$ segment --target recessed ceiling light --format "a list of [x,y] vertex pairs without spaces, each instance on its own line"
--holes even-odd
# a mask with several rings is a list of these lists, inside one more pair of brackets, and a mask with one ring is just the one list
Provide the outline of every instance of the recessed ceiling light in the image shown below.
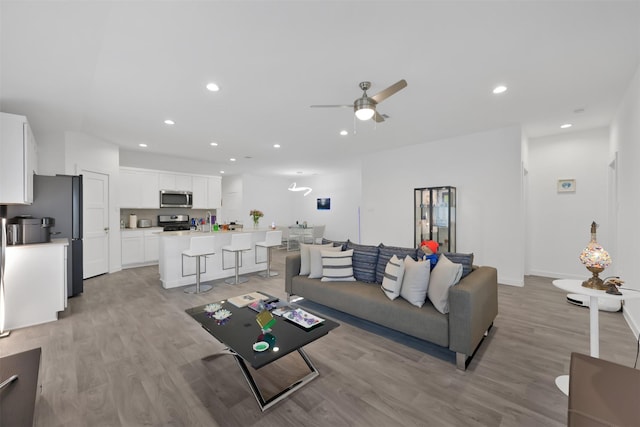
[[145,148],[149,145],[142,143],[138,144],[139,146],[140,147]]
[[165,124],[169,125],[173,125],[176,123],[173,120],[169,119],[168,119],[164,121]]
[[208,83],[206,86],[206,88],[210,91],[215,92],[219,91],[219,87],[217,84],[213,83]]
[[235,162],[236,160],[236,158],[231,158],[229,159],[231,162]]
[[341,130],[340,133],[340,135],[344,136],[348,135],[348,131],[345,130]]
[[507,91],[507,87],[503,85],[499,85],[501,86],[498,86],[493,89],[493,93],[495,94],[499,94],[503,93]]
[[216,142],[211,142],[210,145],[213,146],[218,146],[218,143]]
[[562,125],[559,127],[562,129],[570,128],[573,125],[568,123],[567,123]]
[[224,170],[220,170],[219,173],[223,174],[226,172]]
[[280,148],[281,147],[280,144],[274,144],[273,147],[276,148]]

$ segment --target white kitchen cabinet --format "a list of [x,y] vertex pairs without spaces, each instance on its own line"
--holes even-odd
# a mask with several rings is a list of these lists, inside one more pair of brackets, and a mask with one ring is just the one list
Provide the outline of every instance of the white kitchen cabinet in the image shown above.
[[159,259],[159,238],[157,232],[161,232],[163,230],[161,228],[144,230],[144,259],[145,263],[157,263]]
[[121,233],[121,256],[122,266],[141,264],[144,262],[144,236],[142,230],[123,230]]
[[31,204],[33,200],[33,176],[37,171],[37,146],[30,127],[26,117],[7,113],[0,113],[0,204]]
[[192,176],[183,174],[159,173],[159,190],[167,190],[188,191],[192,191]]
[[218,209],[221,205],[221,177],[193,176],[193,209]]
[[159,209],[159,178],[157,172],[151,171],[122,168],[120,170],[120,208],[128,208]]
[[5,328],[9,330],[30,326],[57,320],[59,312],[65,310],[67,303],[67,259],[68,239],[52,239],[51,243],[24,245],[8,246],[6,250],[5,293],[6,304],[5,321]]
[[121,263],[123,268],[134,267],[145,265],[156,264],[159,258],[159,241],[157,233],[163,230],[161,227],[154,227],[143,229],[129,229],[121,230]]

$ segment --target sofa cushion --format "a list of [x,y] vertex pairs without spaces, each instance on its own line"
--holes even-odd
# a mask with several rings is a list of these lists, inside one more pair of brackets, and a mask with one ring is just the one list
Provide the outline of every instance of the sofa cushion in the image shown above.
[[463,268],[462,277],[464,277],[472,271],[473,265],[474,254],[472,253],[467,254],[461,253],[456,253],[444,252],[447,258],[453,263],[462,264]]
[[427,290],[429,285],[430,267],[430,262],[426,261],[416,261],[409,256],[406,256],[404,260],[405,269],[400,292],[400,296],[412,304],[418,307],[422,307],[426,301],[427,295]]
[[343,250],[346,248],[346,242],[340,241],[334,241],[327,239],[323,237],[322,240],[322,245],[331,244],[336,247],[338,246],[342,247],[342,251]]
[[322,277],[321,281],[355,281],[354,272],[352,265],[353,250],[339,251],[331,250],[333,251],[320,250],[321,254],[323,269]]
[[310,269],[309,278],[322,278],[323,274],[323,268],[322,264],[321,251],[341,251],[342,247],[334,247],[330,245],[325,246],[321,245],[309,245],[310,263]]
[[292,280],[292,292],[308,300],[324,305],[401,332],[445,347],[449,347],[449,316],[439,313],[428,300],[421,309],[412,305],[400,297],[391,302],[380,290],[378,286],[357,281],[346,284],[338,282],[322,282],[316,279],[310,279],[305,276],[294,276]]
[[413,259],[417,260],[417,248],[405,248],[401,247],[385,246],[381,243],[378,247],[379,251],[378,256],[378,260],[376,268],[376,283],[381,284],[384,276],[384,272],[387,264],[390,259],[395,254],[398,258],[403,259],[408,255]]
[[428,296],[435,308],[441,313],[446,314],[449,312],[449,289],[454,285],[459,282],[462,276],[463,266],[460,264],[454,263],[447,258],[443,253],[439,258],[438,262],[432,272],[428,289]]
[[392,300],[396,299],[400,295],[400,291],[404,273],[404,260],[400,259],[393,255],[387,264],[384,277],[382,283],[381,288],[388,298]]
[[[311,265],[309,248],[315,245],[300,243],[300,255],[301,259],[300,268],[300,275],[308,275],[310,272],[310,267]],[[325,245],[320,245],[318,246],[333,247],[333,243],[329,243]]]
[[376,270],[378,258],[378,253],[379,251],[378,246],[364,245],[357,244],[347,240],[346,249],[353,249],[353,264],[354,276],[357,280],[368,283],[376,283]]

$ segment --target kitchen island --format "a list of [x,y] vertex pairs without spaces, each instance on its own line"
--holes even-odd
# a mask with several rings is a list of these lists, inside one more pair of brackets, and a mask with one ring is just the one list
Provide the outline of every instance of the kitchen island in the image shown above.
[[[243,231],[214,231],[210,232],[190,231],[174,231],[157,233],[160,239],[159,248],[159,270],[162,286],[166,289],[195,284],[196,258],[182,256],[182,252],[190,247],[190,237],[207,236],[214,236],[214,255],[201,258],[201,282],[226,278],[234,276],[235,257],[233,252],[222,252],[222,247],[230,244],[232,235],[236,233],[252,233],[251,250],[242,252],[241,265],[238,274],[246,274],[266,270],[267,251],[263,248],[258,249],[256,264],[256,253],[255,242],[264,241],[269,227],[260,229],[247,229]],[[223,270],[223,256],[226,269]]]

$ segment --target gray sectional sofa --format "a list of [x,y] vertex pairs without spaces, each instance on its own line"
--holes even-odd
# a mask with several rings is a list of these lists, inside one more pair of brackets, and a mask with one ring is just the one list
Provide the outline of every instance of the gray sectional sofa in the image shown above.
[[[390,300],[381,289],[380,283],[368,283],[357,279],[360,277],[370,281],[372,277],[380,278],[380,269],[384,275],[384,266],[388,260],[388,253],[395,252],[380,244],[376,258],[375,246],[352,245],[354,249],[353,261],[355,275],[356,281],[342,282],[326,282],[316,278],[311,279],[300,275],[301,257],[300,253],[288,255],[285,262],[285,290],[288,297],[298,296],[403,333],[447,348],[456,353],[456,364],[458,369],[465,370],[475,351],[491,327],[498,312],[497,281],[497,272],[495,268],[486,266],[470,266],[460,281],[449,290],[449,313],[441,314],[428,299],[422,307],[418,307],[401,298]],[[413,255],[414,260],[420,255],[419,249],[405,249],[404,253]],[[370,269],[375,269],[372,276]]]

